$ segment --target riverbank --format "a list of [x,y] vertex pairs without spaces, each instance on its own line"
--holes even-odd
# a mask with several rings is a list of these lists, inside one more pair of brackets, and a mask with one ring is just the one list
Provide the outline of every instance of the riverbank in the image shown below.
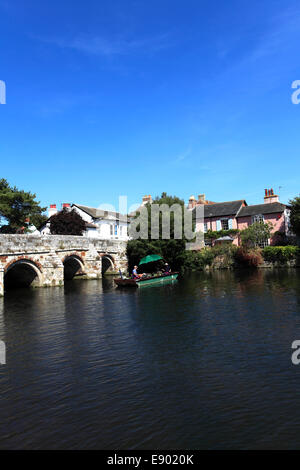
[[197,252],[187,252],[184,263],[183,270],[187,272],[194,272],[206,270],[223,269],[238,269],[246,267],[265,268],[296,268],[300,267],[300,248],[295,246],[268,246],[264,248],[251,248],[239,247],[232,245],[218,245],[220,246],[207,247]]

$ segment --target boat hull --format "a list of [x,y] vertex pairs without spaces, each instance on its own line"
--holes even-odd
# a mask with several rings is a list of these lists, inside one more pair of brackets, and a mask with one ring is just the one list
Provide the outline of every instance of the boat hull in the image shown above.
[[166,283],[177,279],[179,273],[178,272],[174,272],[169,274],[160,276],[155,276],[146,278],[138,279],[122,279],[120,278],[114,279],[115,283],[120,287],[137,287],[139,288],[152,285],[157,285]]

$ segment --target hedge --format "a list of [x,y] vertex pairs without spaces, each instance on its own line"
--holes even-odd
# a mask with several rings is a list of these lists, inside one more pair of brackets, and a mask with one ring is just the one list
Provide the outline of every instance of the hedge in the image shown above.
[[278,261],[282,262],[286,262],[292,260],[293,260],[300,256],[300,249],[296,246],[267,246],[262,250],[262,254],[265,261],[274,262]]

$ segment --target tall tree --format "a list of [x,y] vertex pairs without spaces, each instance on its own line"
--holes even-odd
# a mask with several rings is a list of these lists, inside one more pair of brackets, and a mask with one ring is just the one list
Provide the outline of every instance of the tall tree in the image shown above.
[[[148,239],[137,239],[129,241],[127,247],[127,254],[130,271],[134,265],[138,263],[141,258],[149,254],[159,254],[168,262],[173,270],[179,270],[182,266],[184,262],[186,242],[183,233],[184,212],[185,208],[184,201],[175,196],[169,196],[164,192],[160,197],[156,197],[151,204],[146,204],[148,224]],[[170,211],[170,239],[165,239],[163,235],[164,221],[162,212],[155,218],[151,217],[151,206],[156,205],[164,205],[170,207],[176,204],[182,216],[181,232],[182,238],[176,239],[175,234],[174,213]],[[147,270],[147,265],[143,265],[143,269]],[[149,266],[149,270],[153,270],[153,266]],[[154,232],[156,228],[156,235],[154,239]],[[139,211],[136,217],[140,217]]]
[[0,179],[0,218],[1,232],[10,233],[14,233],[26,225],[26,221],[29,217],[30,223],[38,227],[48,218],[42,213],[47,209],[40,206],[40,202],[36,200],[36,194],[30,192],[26,192],[10,185],[6,179]]
[[298,236],[300,236],[300,196],[299,196],[289,201],[289,202],[291,206],[290,221],[291,228],[294,234]]
[[71,211],[65,208],[63,210],[54,215],[50,219],[50,230],[51,234],[56,235],[77,235],[81,236],[86,228],[86,223],[78,213],[73,209]]

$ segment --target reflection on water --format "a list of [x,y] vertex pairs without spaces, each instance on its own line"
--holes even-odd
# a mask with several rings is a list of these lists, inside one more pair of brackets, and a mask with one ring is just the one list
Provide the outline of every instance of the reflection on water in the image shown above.
[[98,280],[68,282],[62,288],[24,289],[9,292],[0,301],[0,339],[6,342],[7,365],[0,365],[0,449],[28,448],[139,449],[298,448],[300,444],[298,429],[300,424],[300,396],[298,390],[300,368],[291,364],[291,342],[300,338],[300,275],[297,270],[255,271],[219,271],[191,276],[174,284],[141,289],[116,289],[111,277]]

